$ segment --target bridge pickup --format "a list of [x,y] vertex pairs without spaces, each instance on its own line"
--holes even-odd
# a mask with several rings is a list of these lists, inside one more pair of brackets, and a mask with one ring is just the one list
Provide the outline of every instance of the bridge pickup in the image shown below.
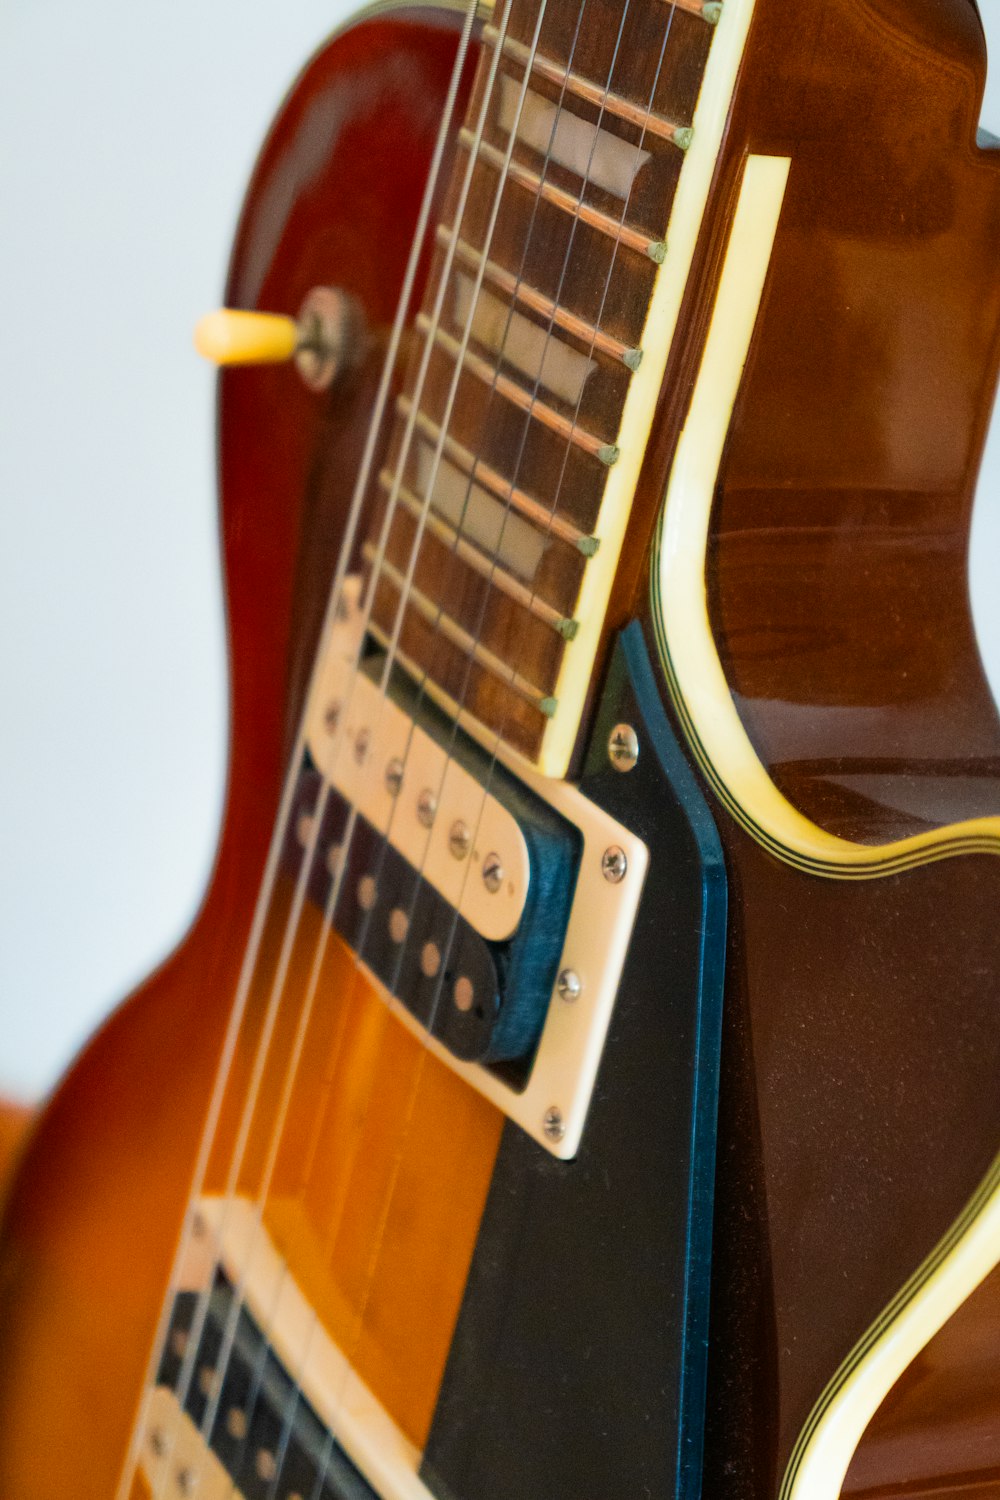
[[256,1209],[252,1198],[200,1197],[192,1237],[173,1289],[173,1301],[154,1386],[148,1393],[142,1419],[141,1463],[148,1493],[158,1500],[371,1500],[435,1500],[418,1475],[422,1455],[330,1337]]
[[[144,1415],[148,1438],[142,1461],[152,1494],[165,1500],[184,1500],[195,1492],[200,1500],[268,1500],[275,1495],[298,1495],[316,1500],[379,1500],[374,1489],[367,1483],[299,1387],[296,1366],[286,1367],[248,1303],[248,1291],[238,1273],[231,1275],[220,1265],[210,1292],[188,1290],[177,1293],[155,1387]],[[201,1294],[208,1297],[192,1380],[183,1381],[184,1362]],[[186,1391],[183,1407],[176,1396],[181,1387]],[[235,1313],[235,1328],[227,1330]]]

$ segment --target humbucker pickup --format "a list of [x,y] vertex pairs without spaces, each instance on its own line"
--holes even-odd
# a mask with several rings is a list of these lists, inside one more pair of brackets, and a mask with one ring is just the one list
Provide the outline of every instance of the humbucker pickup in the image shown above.
[[384,658],[378,646],[361,640],[357,590],[350,587],[323,654],[307,708],[305,751],[283,849],[283,863],[292,876],[305,872],[309,895],[380,985],[402,1021],[556,1156],[570,1157],[579,1143],[649,857],[643,843],[568,784],[508,764],[448,720],[401,671],[383,683]]
[[[388,837],[359,812],[348,832],[349,802],[331,787],[323,801],[322,823],[315,843],[323,855],[310,861],[309,894],[368,968],[411,1014],[458,1058],[481,1063],[526,1064],[534,1051],[557,972],[579,863],[579,833],[543,803],[520,790],[504,772],[492,781],[507,806],[517,806],[519,835],[526,851],[521,872],[520,919],[508,937],[487,939],[464,915],[461,893],[452,905]],[[285,866],[294,874],[304,863],[321,791],[321,774],[306,765],[300,775],[285,847]],[[480,837],[471,835],[463,858],[482,868],[490,853],[479,851]],[[468,881],[480,878],[473,868]]]
[[144,1440],[140,1460],[151,1495],[163,1500],[286,1500],[433,1500],[419,1476],[421,1455],[331,1340],[248,1198],[199,1198],[191,1239],[178,1274],[154,1387],[149,1391],[143,1417]]
[[308,747],[313,760],[337,794],[357,812],[445,901],[462,910],[463,919],[486,940],[504,940],[518,930],[528,893],[529,851],[517,817],[504,805],[487,757],[481,753],[473,773],[464,733],[458,742],[439,714],[413,712],[415,693],[408,707],[397,697],[403,680],[398,673],[391,693],[383,693],[364,667],[353,672],[355,635],[348,616],[347,629],[335,629],[331,649],[325,656],[320,691],[313,697],[308,724]]

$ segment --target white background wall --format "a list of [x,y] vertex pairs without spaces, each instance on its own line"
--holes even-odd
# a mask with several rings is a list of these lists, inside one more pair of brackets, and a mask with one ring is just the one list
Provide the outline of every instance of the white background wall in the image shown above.
[[[295,71],[348,10],[343,0],[5,0],[0,11],[0,1089],[29,1098],[48,1088],[101,1017],[183,935],[208,875],[223,792],[226,692],[216,539],[212,376],[190,351],[190,329],[220,295],[235,217],[260,139]],[[1000,419],[980,492],[974,543],[974,584],[981,634],[1000,694]],[[1000,70],[994,67],[983,123],[1000,135]],[[993,55],[1000,59],[1000,0],[984,0]]]

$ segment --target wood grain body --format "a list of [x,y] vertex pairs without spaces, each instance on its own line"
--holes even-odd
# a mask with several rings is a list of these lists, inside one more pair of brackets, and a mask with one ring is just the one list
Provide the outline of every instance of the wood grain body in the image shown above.
[[[789,188],[746,380],[737,405],[712,522],[709,582],[712,622],[729,680],[754,746],[789,799],[823,827],[866,843],[1000,808],[1000,728],[974,644],[966,576],[970,504],[996,379],[1000,325],[1000,188],[996,160],[973,145],[985,59],[971,0],[821,0],[790,13],[787,0],[760,0],[608,618],[604,641],[637,613],[650,624],[648,550],[705,336],[746,153],[791,156]],[[1000,861],[980,854],[861,884],[809,876],[769,853],[717,802],[731,892],[705,1500],[772,1500],[802,1426],[836,1368],[961,1211],[1000,1147],[996,979],[1000,969]],[[11,1195],[0,1248],[0,1493],[8,1500],[105,1500],[113,1493],[161,1302],[295,722],[378,376],[380,351],[329,403],[308,394],[289,370],[231,372],[222,381],[220,474],[233,674],[229,796],[216,869],[203,911],[184,945],[108,1024],[63,1085],[32,1136]],[[455,44],[454,21],[426,12],[363,23],[320,56],[289,101],[260,161],[238,237],[229,302],[293,313],[311,285],[332,280],[359,295],[377,332],[390,324]],[[314,1022],[329,1025],[278,1160],[268,1222],[329,1321],[418,1440],[428,1421],[434,1381],[407,1390],[356,1313],[367,1293],[349,1285],[370,1243],[363,1219],[386,1201],[379,1180],[392,1140],[365,1140],[324,1107],[332,1059],[365,1058],[371,997],[346,989]],[[989,1287],[892,1397],[852,1470],[849,1494],[929,1494],[966,1474],[986,1494],[1000,1464],[994,1301]],[[457,1250],[434,1300],[438,1341],[459,1293],[496,1142],[497,1122],[427,1074],[422,1141],[406,1180],[429,1217],[388,1244],[397,1259],[443,1223],[434,1205],[453,1197]],[[397,1289],[418,1287],[388,1270],[383,1308],[405,1342],[436,1331]],[[371,1096],[398,1076],[359,1061],[351,1076]],[[307,1171],[325,1129],[337,1145],[336,1171]],[[264,1143],[253,1138],[243,1185],[259,1182]],[[305,1160],[309,1185],[305,1217],[292,1203]],[[361,1183],[353,1232],[342,1210]],[[406,1044],[386,1030],[373,1050]],[[340,1244],[313,1257],[317,1236]],[[624,307],[614,332],[631,337]]]

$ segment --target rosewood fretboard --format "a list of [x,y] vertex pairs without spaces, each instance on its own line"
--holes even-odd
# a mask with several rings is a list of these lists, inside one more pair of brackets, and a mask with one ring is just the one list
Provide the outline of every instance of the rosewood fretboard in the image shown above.
[[685,165],[697,146],[698,109],[710,56],[730,19],[719,6],[656,0],[546,0],[515,0],[485,28],[478,70],[437,232],[434,259],[384,467],[378,476],[365,559],[370,570],[385,550],[374,594],[373,631],[388,642],[398,627],[399,658],[438,698],[546,769],[561,774],[576,727],[669,344],[649,353],[651,310],[660,278],[686,279],[683,253],[672,263],[673,211]]

